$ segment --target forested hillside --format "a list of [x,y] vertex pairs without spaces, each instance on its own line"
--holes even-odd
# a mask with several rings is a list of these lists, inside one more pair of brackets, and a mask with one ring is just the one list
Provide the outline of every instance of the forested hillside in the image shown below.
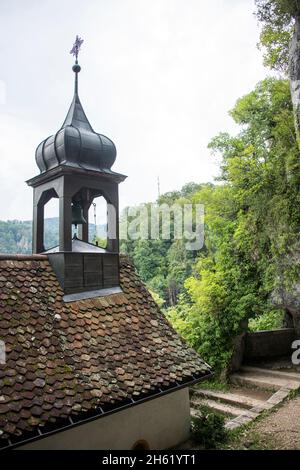
[[[22,221],[14,220],[12,221],[0,221],[0,253],[8,253],[12,254],[16,253],[21,254],[29,254],[32,250],[32,221]],[[58,218],[49,218],[45,220],[45,246],[47,249],[55,246],[58,244]],[[97,228],[97,235],[100,237],[104,237],[105,226],[100,224]],[[92,240],[96,234],[96,229],[94,224],[90,224],[89,231],[90,229],[90,239]]]
[[[138,240],[134,241],[122,240],[121,246],[121,250],[130,256],[141,276],[151,290],[161,298],[161,303],[168,306],[177,304],[178,297],[184,290],[184,282],[187,277],[191,275],[193,266],[200,252],[185,250],[185,240],[173,240],[174,228],[171,224],[171,240]],[[164,194],[156,201],[160,205],[167,204],[169,208],[176,204],[180,206],[193,202],[194,195],[202,188],[208,188],[213,186],[211,184],[203,185],[192,183],[188,183],[179,191],[175,191]],[[150,217],[150,208],[149,210],[149,219]]]

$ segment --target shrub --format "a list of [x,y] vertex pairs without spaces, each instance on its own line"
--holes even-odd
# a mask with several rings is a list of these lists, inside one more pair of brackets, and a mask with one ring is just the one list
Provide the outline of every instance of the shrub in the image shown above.
[[211,409],[206,406],[202,405],[198,408],[198,413],[192,420],[192,425],[191,429],[192,433],[192,437],[195,442],[201,445],[206,449],[215,449],[217,445],[222,443],[226,441],[227,437],[227,432],[225,428],[225,420],[224,416],[211,410]]
[[249,331],[252,332],[267,330],[273,330],[282,328],[283,324],[283,312],[280,310],[273,310],[258,317],[252,318],[249,321]]

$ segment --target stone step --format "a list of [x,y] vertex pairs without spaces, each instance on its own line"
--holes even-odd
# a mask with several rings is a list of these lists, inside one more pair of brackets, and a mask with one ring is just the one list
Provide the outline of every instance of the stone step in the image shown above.
[[283,371],[275,369],[268,369],[251,366],[244,366],[239,370],[242,372],[250,373],[254,373],[259,375],[268,376],[285,379],[295,381],[299,381],[300,384],[300,373],[299,373],[295,371],[288,372],[290,371]]
[[219,412],[223,414],[236,417],[247,413],[247,410],[231,405],[213,400],[207,399],[198,399],[194,400],[194,398],[191,403],[191,408],[197,411],[197,407],[204,405],[210,408],[215,411]]
[[231,374],[230,379],[231,383],[246,386],[262,388],[263,389],[276,391],[282,388],[285,388],[291,390],[297,390],[300,386],[300,382],[292,380],[288,380],[285,378],[272,377],[271,375],[266,374],[264,375],[256,373],[242,372]]
[[283,402],[288,397],[291,390],[300,390],[300,373],[294,370],[290,371],[284,371],[271,368],[265,369],[261,367],[251,366],[243,366],[240,371],[231,375],[229,380],[233,384],[227,392],[215,390],[204,389],[193,387],[191,397],[191,415],[195,416],[200,406],[205,405],[212,410],[221,413],[226,416],[226,427],[229,429],[235,429],[250,422],[257,417],[265,410],[269,410]]
[[272,396],[273,392],[272,390],[267,390],[260,388],[248,387],[243,387],[236,385],[232,385],[230,392],[235,394],[236,395],[240,395],[256,399],[256,400],[265,402],[269,398]]
[[264,402],[263,400],[259,400],[247,395],[236,394],[231,392],[224,392],[213,390],[200,389],[196,389],[193,396],[207,398],[205,399],[210,399],[214,400],[231,405],[236,406],[243,408],[248,409],[253,407],[262,405]]

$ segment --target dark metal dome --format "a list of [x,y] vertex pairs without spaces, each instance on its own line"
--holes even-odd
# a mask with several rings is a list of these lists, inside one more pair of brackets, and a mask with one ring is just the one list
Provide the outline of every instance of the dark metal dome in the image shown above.
[[36,150],[36,161],[41,173],[61,165],[68,166],[97,171],[110,170],[116,158],[116,148],[114,144],[108,137],[94,132],[85,114],[78,95],[78,74],[80,70],[79,64],[77,68],[73,67],[75,74],[75,90],[73,100],[63,125],[56,134],[49,137],[39,144]]

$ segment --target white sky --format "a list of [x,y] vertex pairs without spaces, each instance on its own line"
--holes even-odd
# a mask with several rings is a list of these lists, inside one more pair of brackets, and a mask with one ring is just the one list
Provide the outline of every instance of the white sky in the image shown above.
[[120,207],[157,199],[157,178],[159,174],[162,192],[179,189],[186,183],[212,181],[218,170],[207,148],[209,140],[221,131],[236,131],[228,112],[238,97],[250,91],[258,81],[267,76],[262,64],[262,57],[256,46],[259,36],[257,21],[253,16],[254,0],[13,0],[0,0],[0,202],[0,219],[30,219],[32,215],[32,190],[23,182],[38,173],[34,157],[35,149],[39,142],[60,128],[72,99],[74,74],[71,70],[73,60],[69,52],[77,33],[85,39],[79,61],[82,67],[79,79],[79,91],[82,104],[94,129],[108,136],[116,143],[118,153],[114,169],[129,176],[120,189]]

